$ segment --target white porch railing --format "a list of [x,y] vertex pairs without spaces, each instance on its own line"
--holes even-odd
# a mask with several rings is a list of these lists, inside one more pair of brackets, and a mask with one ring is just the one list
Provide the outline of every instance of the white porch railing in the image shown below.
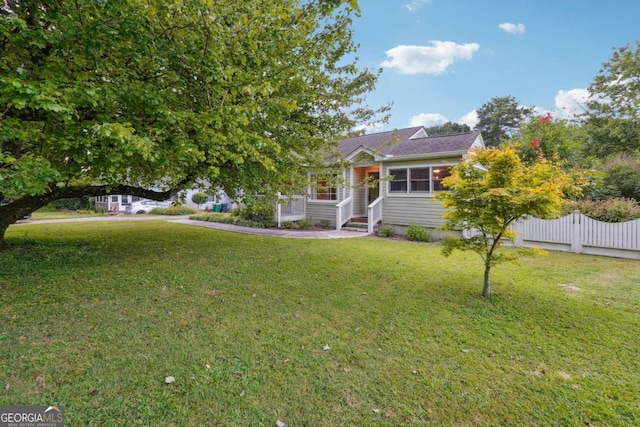
[[[547,249],[595,255],[609,256],[634,259],[640,259],[640,219],[619,223],[607,223],[595,220],[581,214],[578,210],[573,213],[557,219],[547,220],[532,218],[520,221],[509,228],[518,233],[513,246],[536,246]],[[477,234],[477,230],[463,230],[464,237],[471,237]]]
[[375,225],[382,220],[382,206],[383,196],[379,197],[368,206],[368,233],[373,235]]
[[340,230],[345,223],[349,221],[349,220],[353,215],[353,197],[349,197],[344,200],[336,205],[336,229]]
[[[281,227],[283,222],[301,220],[306,218],[306,200],[304,196],[300,195],[290,197],[284,196],[279,196],[279,200],[276,204],[276,220],[278,227]],[[282,202],[284,200],[287,202]]]

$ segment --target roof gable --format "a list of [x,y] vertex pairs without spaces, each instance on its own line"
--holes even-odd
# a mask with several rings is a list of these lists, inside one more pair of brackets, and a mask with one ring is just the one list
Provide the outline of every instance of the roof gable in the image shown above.
[[424,126],[419,126],[359,136],[342,141],[339,146],[339,150],[346,159],[351,159],[361,152],[365,152],[381,159],[390,158],[396,159],[406,157],[437,157],[438,155],[465,154],[473,147],[485,147],[479,131],[456,134],[429,137]]
[[357,162],[364,159],[371,160],[375,159],[377,153],[373,150],[365,146],[359,146],[353,151],[344,156],[345,159],[353,162]]

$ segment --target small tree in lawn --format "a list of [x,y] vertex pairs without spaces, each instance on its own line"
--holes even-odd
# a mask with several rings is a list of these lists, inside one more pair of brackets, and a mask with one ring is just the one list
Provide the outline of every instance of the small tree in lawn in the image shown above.
[[197,192],[192,195],[191,200],[194,203],[198,206],[198,209],[201,209],[201,205],[207,202],[208,198],[208,197],[205,193],[199,192]]
[[490,273],[493,266],[501,262],[517,259],[523,252],[501,252],[502,239],[515,240],[516,233],[508,228],[513,223],[528,216],[534,216],[540,218],[553,218],[561,213],[564,192],[569,188],[571,180],[568,175],[548,159],[540,158],[530,165],[524,164],[510,147],[499,149],[489,149],[473,153],[468,159],[452,168],[451,175],[443,180],[443,185],[451,190],[441,193],[438,197],[447,209],[443,217],[446,222],[442,228],[446,230],[477,230],[476,234],[468,238],[448,238],[442,253],[447,257],[456,249],[473,251],[479,254],[485,265],[483,297],[490,296]]

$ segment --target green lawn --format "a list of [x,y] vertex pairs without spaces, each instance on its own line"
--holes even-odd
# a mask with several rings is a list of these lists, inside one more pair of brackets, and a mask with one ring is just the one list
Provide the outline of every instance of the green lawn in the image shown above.
[[93,213],[87,214],[79,214],[75,211],[59,210],[43,210],[39,210],[32,213],[31,220],[41,220],[64,219],[80,218],[87,217],[100,216],[104,216],[104,214]]
[[[7,239],[15,248],[0,255],[0,404],[62,404],[69,425],[213,426],[273,426],[279,418],[289,427],[362,425],[629,426],[640,424],[640,262],[556,253],[494,268],[492,300],[481,300],[482,266],[472,253],[443,258],[439,245],[369,238],[337,240],[280,239],[237,234],[156,221],[47,224],[10,227]],[[165,384],[166,376],[176,377],[173,383]]]

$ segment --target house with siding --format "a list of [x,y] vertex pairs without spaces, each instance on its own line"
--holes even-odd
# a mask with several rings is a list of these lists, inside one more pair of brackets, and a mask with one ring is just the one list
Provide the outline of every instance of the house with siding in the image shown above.
[[[275,218],[279,226],[283,222],[309,218],[315,223],[326,223],[338,229],[353,223],[364,224],[369,233],[373,233],[374,227],[381,223],[392,225],[400,232],[409,225],[416,224],[429,228],[436,228],[443,224],[442,217],[445,208],[434,197],[442,190],[442,179],[448,176],[450,168],[466,158],[472,150],[485,148],[483,138],[478,131],[449,135],[429,136],[423,125],[391,131],[362,135],[342,141],[338,147],[338,152],[348,164],[339,180],[318,176],[306,195],[295,196],[275,204]],[[112,195],[96,199],[96,205],[104,206],[105,210],[126,210],[126,206],[135,201],[132,196]],[[338,186],[330,182],[342,182]],[[191,192],[186,198],[189,204]]]
[[434,197],[443,190],[441,182],[449,173],[450,168],[467,157],[471,150],[485,148],[480,131],[440,136],[429,136],[424,127],[418,126],[392,131],[357,136],[343,141],[337,148],[349,165],[343,172],[342,181],[346,184],[334,187],[326,185],[328,181],[319,176],[315,186],[309,191],[304,204],[304,215],[317,223],[329,223],[339,229],[352,222],[366,223],[369,233],[373,232],[375,226],[380,223],[392,225],[401,231],[408,225],[417,224],[434,229],[442,225],[443,206]]
[[[230,210],[236,206],[234,202],[226,195],[222,189],[218,189],[213,192],[206,188],[199,188],[195,189],[185,189],[178,195],[167,201],[180,200],[184,200],[183,204],[190,207],[212,210],[214,205],[219,204],[223,206],[225,211]],[[115,195],[97,196],[95,200],[96,208],[100,208],[106,212],[119,213],[131,213],[130,209],[133,203],[141,201],[145,201],[150,200],[144,198],[128,195]],[[204,192],[208,194],[208,201],[204,204],[199,206],[192,201],[192,195],[197,192]]]

